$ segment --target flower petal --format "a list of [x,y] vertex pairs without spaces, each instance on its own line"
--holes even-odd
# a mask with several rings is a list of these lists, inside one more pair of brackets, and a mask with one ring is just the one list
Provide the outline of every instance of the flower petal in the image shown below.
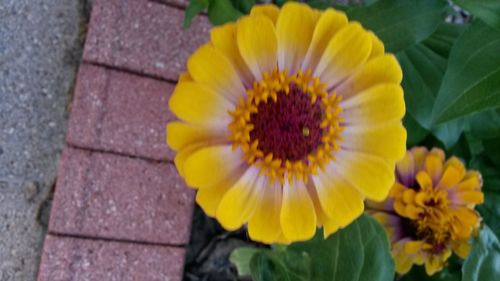
[[305,186],[303,181],[298,181],[294,178],[292,182],[286,181],[283,187],[283,203],[280,216],[280,221],[283,233],[286,239],[290,241],[301,241],[310,239],[314,236],[316,229],[316,216],[314,206]]
[[274,182],[267,185],[265,187],[258,195],[259,196],[256,210],[248,222],[248,232],[251,239],[255,241],[259,241],[268,244],[276,241],[281,234],[280,215],[282,200],[282,185],[277,181]]
[[237,103],[239,97],[244,95],[246,91],[238,74],[231,61],[227,59],[225,55],[210,44],[205,44],[194,52],[187,62],[187,68],[192,78],[197,82],[203,83],[211,87],[234,103]]
[[372,48],[372,43],[370,35],[365,31],[359,23],[355,22],[351,22],[337,32],[327,46],[324,53],[319,62],[317,67],[314,72],[313,76],[320,77],[320,80],[328,84],[328,89],[337,84],[354,73],[356,69],[357,69],[365,63],[369,56]]
[[251,10],[250,15],[252,16],[259,15],[263,15],[267,17],[275,24],[280,12],[279,8],[276,5],[272,4],[263,4],[261,5],[255,5]]
[[240,53],[256,80],[261,80],[265,72],[270,73],[274,70],[277,64],[277,39],[274,25],[272,21],[265,16],[258,15],[251,17],[243,17],[237,24],[237,42]]
[[232,151],[231,145],[220,145],[216,146],[205,147],[196,151],[186,159],[183,166],[183,170],[186,182],[190,186],[199,188],[210,187],[228,177],[242,166],[247,164],[243,161],[242,152],[239,150]]
[[299,69],[305,56],[311,40],[314,29],[315,21],[311,8],[305,4],[294,2],[287,2],[282,8],[276,23],[276,32],[278,47],[278,65],[280,70],[288,69],[289,73],[294,73]]
[[238,180],[242,177],[247,168],[243,167],[235,171],[228,177],[217,183],[212,186],[198,190],[196,196],[196,201],[208,216],[215,217],[220,202],[228,190],[235,185]]
[[340,143],[341,147],[350,150],[368,153],[392,160],[396,161],[400,159],[405,155],[406,145],[406,131],[400,121],[395,121],[373,126],[346,126],[341,135],[344,140]]
[[215,27],[211,30],[210,35],[211,42],[215,48],[225,55],[229,60],[237,71],[241,80],[246,87],[250,87],[253,82],[253,76],[240,54],[237,44],[236,37],[236,23],[228,23],[223,25]]
[[329,42],[338,31],[347,24],[348,20],[345,14],[342,12],[329,8],[322,13],[315,27],[311,42],[303,63],[302,66],[302,70],[312,69],[313,71],[316,67],[326,48]]
[[394,170],[395,164],[380,157],[358,152],[346,151],[341,149],[335,154],[336,160],[332,162],[331,167],[340,174],[351,184],[355,187],[368,198],[375,201],[381,201],[385,199],[395,181]]
[[372,42],[372,49],[369,58],[369,60],[379,56],[383,55],[385,51],[385,48],[383,42],[372,32],[368,32],[371,38]]
[[175,121],[169,123],[166,128],[167,134],[166,133],[167,143],[171,148],[175,150],[179,150],[189,145],[201,142],[210,143],[222,143],[228,140],[226,137],[228,133],[226,126],[213,127],[196,125]]
[[251,165],[245,173],[235,185],[228,190],[221,200],[216,212],[217,219],[225,229],[231,230],[235,230],[241,227],[249,218],[253,213],[257,204],[258,193],[264,191],[262,190],[268,186],[263,186],[265,177],[264,175],[259,175],[259,169]]
[[345,101],[341,101],[340,105],[344,111],[341,114],[346,124],[378,124],[390,121],[399,120],[405,115],[405,105],[403,95],[403,90],[400,85],[392,84],[379,84],[379,85],[372,87],[353,97]]
[[225,98],[215,92],[212,88],[192,82],[182,82],[177,85],[169,101],[169,106],[172,112],[178,117],[186,122],[198,124],[205,124],[217,126],[221,124],[229,124],[231,121],[231,117],[227,112],[233,109],[233,104]]
[[337,173],[332,169],[327,168],[327,172],[319,171],[317,175],[313,175],[312,178],[318,193],[319,200],[323,209],[330,219],[334,220],[338,226],[343,227],[349,224],[355,219],[361,215],[364,209],[363,197],[357,189],[343,179],[342,176]]
[[402,70],[395,56],[391,54],[387,54],[370,60],[364,65],[351,77],[336,88],[337,94],[343,95],[344,101],[355,95],[378,84],[389,83],[399,84],[402,80]]

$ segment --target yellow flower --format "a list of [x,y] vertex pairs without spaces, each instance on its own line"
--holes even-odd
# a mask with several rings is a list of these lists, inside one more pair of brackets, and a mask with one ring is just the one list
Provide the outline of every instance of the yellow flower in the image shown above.
[[402,78],[400,66],[393,55],[385,54],[383,44],[374,34],[363,29],[358,22],[349,22],[344,13],[331,9],[321,12],[301,3],[289,2],[280,10],[274,5],[255,6],[249,16],[244,16],[236,22],[213,28],[210,35],[210,42],[200,47],[189,59],[187,65],[188,72],[182,75],[169,102],[170,109],[181,120],[167,125],[167,142],[177,153],[175,164],[189,186],[197,189],[196,200],[208,215],[215,217],[226,229],[233,230],[247,224],[250,239],[267,243],[277,242],[284,243],[310,239],[314,234],[317,226],[324,226],[324,234],[328,235],[349,224],[364,211],[364,198],[384,200],[394,182],[394,165],[405,153],[406,132],[400,121],[405,111],[402,89],[399,84]]
[[474,208],[478,204],[483,203],[482,182],[481,175],[476,171],[466,170],[462,162],[457,157],[452,157],[445,161],[444,151],[435,148],[430,151],[423,147],[416,147],[407,152],[405,156],[397,165],[396,171],[397,181],[391,189],[388,199],[381,203],[367,202],[368,207],[373,216],[384,225],[392,244],[392,254],[395,260],[396,271],[401,274],[407,273],[414,264],[421,265],[425,264],[426,274],[431,275],[443,268],[447,260],[453,252],[462,258],[466,257],[470,249],[469,240],[472,234],[478,230],[481,218]]

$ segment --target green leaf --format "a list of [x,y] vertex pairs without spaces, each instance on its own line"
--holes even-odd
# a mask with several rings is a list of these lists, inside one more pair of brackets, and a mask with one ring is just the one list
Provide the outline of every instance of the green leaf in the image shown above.
[[456,4],[469,11],[475,16],[479,18],[492,27],[500,29],[500,1],[496,0],[454,0],[455,4]]
[[428,276],[425,271],[423,266],[413,266],[412,270],[408,273],[403,276],[399,281],[461,281],[461,273],[460,268],[451,270],[447,267],[442,270],[443,271],[438,272],[432,276]]
[[490,110],[483,112],[477,113],[470,116],[469,121],[470,131],[476,138],[483,139],[489,139],[494,138],[500,136],[500,109],[493,109],[495,110]]
[[372,5],[364,7],[356,7],[347,11],[350,20],[357,20],[361,22],[363,26],[375,32],[380,38],[384,42],[386,50],[390,52],[398,52],[424,40],[431,35],[442,21],[442,17],[447,4],[445,1],[428,0],[381,0]]
[[190,0],[189,3],[188,7],[186,9],[184,16],[184,20],[183,24],[184,28],[188,28],[190,25],[194,17],[200,13],[207,8],[208,8],[209,4],[209,0]]
[[305,252],[311,257],[312,263],[311,280],[334,281],[341,280],[358,281],[383,281],[392,280],[394,273],[394,264],[390,253],[389,242],[385,232],[381,226],[373,219],[366,214],[364,214],[346,228],[341,230],[324,240],[320,230],[312,240],[305,242],[297,243],[289,246],[289,251]]
[[252,279],[256,281],[305,281],[312,280],[310,271],[311,265],[311,260],[307,253],[300,253],[292,251],[261,251],[253,256],[250,265],[252,273]]
[[210,3],[208,7],[208,17],[210,21],[213,25],[219,25],[236,20],[243,15],[240,11],[235,8],[230,0],[209,0]]
[[[471,168],[478,169],[482,175],[483,183],[482,191],[484,194],[485,202],[482,204],[476,207],[480,213],[484,221],[492,230],[497,236],[500,236],[500,168],[492,166],[489,161],[482,158],[475,159],[470,163]],[[486,150],[486,155],[489,155],[491,148],[487,147]]]
[[429,133],[429,131],[422,127],[411,115],[407,114],[406,114],[403,120],[403,124],[407,131],[407,147],[411,147],[416,145],[420,143]]
[[250,262],[253,256],[261,250],[257,248],[244,247],[236,249],[231,253],[231,254],[229,259],[231,263],[235,265],[237,269],[239,277],[240,276],[246,276],[251,274],[250,266]]
[[256,3],[256,1],[254,0],[231,0],[232,3],[234,7],[240,11],[245,14],[249,14],[249,13],[251,9]]
[[475,281],[498,280],[500,279],[500,244],[497,237],[495,235],[486,225],[484,225],[479,235],[479,237],[474,240],[471,251],[463,266],[462,270],[463,276],[462,281]]
[[[236,264],[239,272],[248,273],[248,267],[254,281],[279,281],[283,280],[290,281],[336,281],[340,280],[357,281],[385,281],[392,280],[394,276],[394,264],[391,256],[388,238],[383,228],[373,219],[369,215],[364,214],[350,225],[327,238],[323,240],[322,231],[318,231],[315,237],[311,241],[297,243],[286,246],[278,246],[271,249],[255,249],[253,254],[251,249],[236,250],[231,256],[232,262]],[[247,260],[251,255],[251,261]]]
[[473,113],[495,108],[500,106],[500,32],[490,27],[479,21],[475,21],[457,40],[451,51],[447,69],[433,109],[432,119],[435,124],[441,123]]
[[462,26],[451,24],[442,24],[431,37],[423,42],[409,48],[397,54],[398,59],[401,65],[403,72],[403,78],[402,85],[405,91],[405,100],[408,113],[424,128],[431,131],[448,149],[456,143],[460,136],[465,125],[464,120],[455,120],[436,126],[432,126],[431,118],[432,110],[438,92],[447,66],[447,58],[451,48],[456,39],[463,30]]

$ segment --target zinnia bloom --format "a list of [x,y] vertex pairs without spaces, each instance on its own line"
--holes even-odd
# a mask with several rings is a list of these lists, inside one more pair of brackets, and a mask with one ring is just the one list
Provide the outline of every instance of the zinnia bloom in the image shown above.
[[397,181],[391,189],[388,199],[382,203],[368,203],[370,211],[377,220],[383,224],[390,238],[392,245],[392,254],[395,260],[397,272],[403,274],[408,272],[414,264],[424,265],[429,276],[443,269],[447,260],[454,251],[460,258],[465,258],[470,250],[469,240],[472,234],[478,230],[481,218],[474,209],[475,205],[483,202],[483,193],[481,192],[482,180],[479,172],[465,169],[464,165],[457,157],[452,157],[445,161],[444,151],[435,148],[430,151],[423,147],[416,147],[407,152],[405,156],[397,165],[396,171]]
[[384,53],[384,46],[374,34],[365,30],[356,22],[349,22],[344,13],[331,9],[321,12],[300,3],[289,2],[280,10],[274,5],[255,6],[249,16],[244,16],[236,22],[213,28],[210,35],[210,42],[200,47],[188,60],[186,73],[182,74],[169,102],[170,109],[181,120],[167,125],[167,142],[177,152],[175,164],[189,186],[197,189],[196,200],[208,215],[215,217],[225,229],[234,230],[246,224],[251,239],[265,243],[307,240],[313,236],[317,226],[324,226],[325,236],[349,224],[364,211],[364,197],[376,200],[385,199],[394,181],[394,165],[405,153],[406,132],[400,121],[405,111],[402,89],[399,84],[402,78],[400,66],[394,56]]

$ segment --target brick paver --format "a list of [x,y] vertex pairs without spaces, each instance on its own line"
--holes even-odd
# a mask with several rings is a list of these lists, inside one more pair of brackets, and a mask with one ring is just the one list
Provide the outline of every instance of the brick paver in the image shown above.
[[49,227],[49,233],[46,238],[37,281],[174,281],[182,279],[185,247],[188,242],[194,201],[194,192],[186,187],[172,164],[174,154],[165,143],[165,125],[175,117],[168,111],[168,100],[174,87],[173,83],[184,68],[188,55],[208,39],[209,25],[205,16],[197,17],[189,30],[182,30],[183,15],[187,0],[94,0],[83,60],[78,73],[65,148],[61,157]]
[[39,273],[38,281],[72,281],[77,280],[96,281],[181,281],[185,250],[181,248],[124,243],[108,241],[60,237],[48,235],[45,240],[42,258],[42,266]]
[[65,148],[60,161],[57,185],[49,228],[52,233],[59,233],[122,240],[127,240],[174,245],[181,245],[188,243],[193,206],[193,191],[187,188],[171,163],[152,163],[144,160],[104,153],[91,152],[79,149]]
[[165,128],[166,123],[175,117],[168,111],[168,100],[173,89],[174,85],[166,82],[100,67],[82,64],[79,71],[79,78],[76,84],[75,91],[67,136],[67,142],[78,147],[102,150],[159,160],[173,160],[174,152],[166,145]]
[[206,18],[201,16],[194,19],[190,28],[186,31],[182,27],[184,11],[167,5],[155,2],[146,2],[142,0],[95,0],[93,6],[93,10],[90,24],[92,28],[88,32],[83,57],[85,61],[108,65],[114,67],[136,71],[170,80],[176,80],[180,72],[185,69],[185,62],[188,56],[199,46],[208,40],[209,23]]

